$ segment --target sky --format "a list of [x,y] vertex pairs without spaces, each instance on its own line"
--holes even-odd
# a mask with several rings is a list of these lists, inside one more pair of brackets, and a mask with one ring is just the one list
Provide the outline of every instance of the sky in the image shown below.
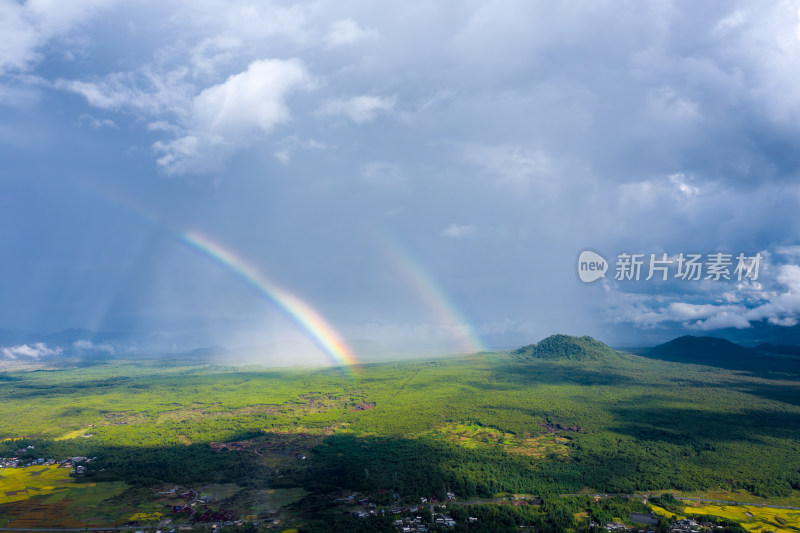
[[[800,150],[800,4],[796,2],[553,2],[512,0],[380,3],[348,0],[303,2],[239,1],[0,0],[0,329],[29,332],[23,343],[7,342],[0,353],[21,358],[93,350],[112,352],[160,349],[167,353],[204,346],[255,347],[261,361],[341,362],[419,353],[460,353],[525,345],[554,333],[587,334],[614,345],[634,346],[729,328],[743,332],[797,327],[800,312]],[[729,261],[728,278],[676,278],[679,254],[699,254],[705,269],[719,252]],[[129,333],[127,340],[48,342],[43,335],[70,328]],[[591,249],[607,262],[605,276],[586,284],[580,280],[578,256]],[[642,279],[617,279],[620,254],[643,254]],[[666,279],[646,279],[651,255],[670,264]],[[739,280],[736,257],[759,258],[759,270]]]

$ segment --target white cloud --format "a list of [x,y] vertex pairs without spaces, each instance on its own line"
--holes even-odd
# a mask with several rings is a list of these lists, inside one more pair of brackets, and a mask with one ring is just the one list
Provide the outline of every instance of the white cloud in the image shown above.
[[745,13],[741,10],[736,10],[732,13],[718,22],[714,29],[714,33],[720,36],[723,36],[730,31],[740,27],[745,23],[747,18]]
[[224,83],[207,88],[194,99],[192,121],[198,129],[220,135],[227,136],[247,135],[257,131],[268,132],[276,125],[287,122],[290,118],[290,112],[284,101],[289,92],[301,86],[310,87],[311,79],[302,62],[296,59],[288,60],[265,59],[252,62],[244,72],[229,77]]
[[120,72],[112,73],[93,81],[59,79],[54,82],[55,87],[82,95],[90,105],[101,109],[119,111],[127,111],[140,114],[160,116],[166,114],[184,115],[187,111],[187,103],[191,101],[193,87],[186,79],[186,71],[182,69],[158,73],[148,66],[137,72]]
[[[648,210],[655,206],[663,206],[666,199],[670,200],[672,205],[682,210],[696,209],[689,201],[702,197],[704,192],[694,182],[693,176],[678,172],[662,177],[618,185],[618,202],[626,209],[643,209]],[[707,184],[707,187],[712,188],[712,184]]]
[[354,20],[347,18],[333,22],[325,38],[327,43],[328,47],[332,48],[344,45],[351,45],[367,39],[376,38],[377,32],[372,29],[366,29],[357,24]]
[[370,122],[376,118],[380,113],[392,113],[396,102],[395,96],[387,97],[369,96],[365,95],[344,99],[331,100],[324,104],[320,110],[321,113],[327,115],[340,115],[348,118],[358,124]]
[[172,23],[179,29],[191,28],[208,37],[201,40],[193,49],[192,58],[196,62],[198,55],[213,55],[220,51],[252,48],[262,46],[268,38],[281,38],[297,44],[306,45],[313,39],[313,30],[309,26],[309,19],[314,7],[302,3],[286,5],[266,0],[256,2],[246,1],[212,0],[190,0],[182,2],[180,8],[173,14]]
[[89,114],[85,113],[79,116],[77,122],[78,126],[88,126],[94,129],[100,129],[106,127],[116,129],[118,129],[118,127],[114,121],[110,119],[99,119]]
[[798,319],[793,317],[789,317],[779,318],[772,317],[768,319],[768,322],[774,325],[785,327],[792,327],[798,324]]
[[683,173],[676,173],[669,176],[670,180],[680,193],[686,197],[693,197],[699,194],[700,192],[699,188],[690,183],[690,179]]
[[111,4],[113,0],[72,0],[68,1],[50,0],[30,0],[21,3],[13,0],[1,0],[0,8],[0,75],[10,71],[26,71],[35,63],[41,60],[43,56],[39,50],[51,40],[67,33],[96,13],[98,10]]
[[706,319],[689,325],[690,328],[706,331],[718,329],[728,328],[745,329],[751,326],[750,322],[746,317],[739,313],[731,311],[720,310],[715,314]]
[[268,133],[277,126],[288,122],[291,118],[291,113],[285,101],[289,94],[299,89],[313,88],[313,81],[302,62],[296,59],[285,60],[265,59],[252,62],[244,72],[231,76],[223,83],[207,88],[194,98],[183,134],[174,140],[156,142],[154,148],[160,155],[158,163],[170,173],[200,172],[218,169],[222,161],[234,151],[251,145],[258,136]]
[[147,124],[147,129],[150,131],[162,131],[171,133],[175,134],[179,134],[181,130],[180,127],[170,123],[164,120],[157,120],[159,121],[154,121]]
[[9,347],[4,347],[0,349],[0,353],[7,358],[16,359],[21,356],[23,357],[36,358],[44,356],[58,355],[62,353],[62,349],[60,347],[52,348],[48,348],[46,344],[41,342],[30,344],[25,344]]
[[[735,295],[728,291],[723,292],[720,299],[724,303],[692,303],[681,301],[670,301],[669,297],[656,295],[612,292],[611,297],[615,321],[632,323],[644,327],[651,327],[670,322],[680,323],[687,328],[705,331],[729,327],[743,329],[765,320],[772,324],[782,326],[792,326],[797,324],[800,317],[800,265],[780,265],[775,276],[776,290],[764,291],[761,282],[737,284]],[[704,284],[704,289],[707,293],[706,298],[711,298],[715,281]]]
[[786,246],[782,246],[775,249],[775,253],[779,254],[786,257],[791,260],[795,261],[800,260],[800,245],[790,245]]
[[477,145],[471,144],[462,147],[462,156],[469,162],[484,168],[487,173],[494,179],[496,184],[503,186],[510,186],[516,189],[525,189],[536,184],[538,190],[552,194],[556,192],[556,183],[548,178],[554,171],[552,161],[544,151],[516,146],[499,146]]
[[468,225],[451,224],[440,232],[440,236],[449,238],[460,239],[465,239],[474,237],[477,234],[477,230],[475,226],[470,224]]

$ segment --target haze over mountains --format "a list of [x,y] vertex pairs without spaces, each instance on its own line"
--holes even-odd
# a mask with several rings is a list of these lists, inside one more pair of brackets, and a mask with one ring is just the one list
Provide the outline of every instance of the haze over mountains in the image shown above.
[[[127,332],[99,332],[75,328],[47,334],[38,334],[0,328],[0,363],[21,365],[55,365],[82,362],[95,363],[114,359],[175,357],[221,363],[240,364],[258,364],[270,366],[326,366],[326,361],[303,361],[293,355],[303,351],[303,346],[283,344],[231,347],[218,345],[193,347],[188,339],[157,334],[143,334]],[[762,343],[753,347],[746,347],[720,337],[684,335],[650,348],[626,349],[621,351],[663,360],[738,369],[800,373],[800,345]],[[511,355],[522,360],[610,361],[619,358],[619,352],[606,344],[591,337],[554,334],[540,341],[511,350]],[[378,343],[365,341],[355,341],[351,344],[359,355],[359,361],[365,363],[387,360],[398,360],[421,355],[400,353]],[[424,354],[424,356],[448,356],[446,352]]]

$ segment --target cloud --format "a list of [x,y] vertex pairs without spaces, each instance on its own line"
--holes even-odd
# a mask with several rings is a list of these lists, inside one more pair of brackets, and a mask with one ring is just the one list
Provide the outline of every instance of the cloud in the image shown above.
[[265,59],[252,62],[244,72],[229,77],[224,83],[210,87],[204,90],[194,99],[192,120],[195,127],[214,135],[231,136],[249,135],[254,132],[268,132],[277,125],[287,122],[290,118],[290,112],[284,101],[288,94],[299,87],[310,87],[311,79],[302,62],[296,59],[288,60]]
[[729,15],[722,19],[715,25],[714,30],[715,33],[720,36],[724,36],[728,32],[740,27],[746,22],[746,14],[741,10],[737,9]]
[[474,237],[477,233],[477,228],[473,225],[466,225],[452,224],[441,231],[440,236],[449,238],[460,239],[465,239]]
[[40,50],[50,41],[71,31],[78,25],[87,20],[101,9],[112,4],[113,0],[73,0],[66,2],[55,0],[29,0],[25,2],[18,2],[11,0],[3,0],[0,4],[0,33],[3,37],[0,41],[0,75],[12,71],[27,71],[45,56]]
[[343,99],[331,100],[325,103],[319,111],[325,115],[344,116],[356,123],[361,124],[373,121],[380,113],[391,113],[394,109],[396,99],[394,96],[390,97],[366,96],[367,95]]
[[519,146],[499,146],[470,144],[462,147],[462,155],[467,161],[484,169],[497,185],[508,186],[520,190],[536,186],[537,190],[553,193],[555,189],[555,184],[546,179],[553,173],[554,167],[550,157],[542,150],[532,149]]
[[11,359],[16,359],[19,357],[26,357],[35,359],[40,357],[47,356],[58,355],[62,353],[62,349],[60,347],[52,348],[48,348],[46,344],[41,342],[30,344],[25,344],[9,347],[4,347],[0,348],[0,353],[2,353],[4,357]]
[[144,116],[183,115],[187,113],[187,103],[194,88],[186,79],[186,72],[181,69],[159,73],[148,66],[139,71],[111,73],[93,81],[60,79],[53,82],[56,88],[76,93],[84,97],[91,106],[106,110],[133,112]]
[[170,141],[157,141],[153,147],[159,155],[158,164],[170,173],[199,172],[217,170],[224,159],[237,150],[249,146],[259,137],[272,131],[276,126],[287,123],[292,117],[285,100],[292,92],[313,87],[313,80],[302,62],[296,59],[285,60],[263,59],[252,62],[245,71],[229,77],[225,82],[205,89],[193,99],[190,115],[186,121],[182,135]]
[[376,31],[372,29],[366,29],[360,26],[352,19],[348,18],[338,20],[332,23],[325,39],[329,48],[333,48],[345,45],[351,45],[361,41],[374,38],[378,35]]
[[273,153],[273,155],[281,164],[286,165],[290,164],[291,159],[291,155],[289,151],[284,149],[285,150],[280,150]]
[[641,327],[663,326],[676,323],[686,328],[705,331],[726,328],[744,329],[763,321],[780,326],[794,326],[800,318],[800,266],[792,264],[777,265],[772,289],[766,291],[761,282],[734,283],[735,291],[724,291],[719,299],[723,302],[708,302],[714,298],[716,282],[703,282],[693,298],[707,301],[695,303],[684,301],[686,294],[673,295],[617,292],[609,287],[613,320],[619,322],[629,322]]
[[117,125],[113,120],[109,119],[98,119],[89,114],[85,113],[78,116],[77,124],[81,126],[88,126],[93,129],[100,129],[106,127],[115,129],[119,129]]
[[792,261],[800,261],[800,245],[789,245],[785,246],[780,246],[775,249],[775,253],[785,257]]

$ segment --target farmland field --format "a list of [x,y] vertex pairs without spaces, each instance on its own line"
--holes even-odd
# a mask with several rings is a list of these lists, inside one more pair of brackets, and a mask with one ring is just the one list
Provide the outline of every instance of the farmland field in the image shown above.
[[76,483],[74,478],[69,476],[69,470],[55,466],[35,466],[23,468],[5,468],[0,475],[0,523],[4,523],[9,527],[38,527],[57,524],[64,526],[80,527],[87,524],[78,518],[107,498],[117,495],[125,491],[126,485],[122,482]]
[[762,505],[757,506],[751,505],[733,505],[702,503],[692,503],[670,511],[658,506],[652,506],[655,513],[661,516],[682,518],[702,516],[715,517],[732,521],[738,523],[748,531],[772,531],[776,533],[795,533],[800,531],[800,510],[779,508]]
[[741,524],[749,531],[771,530],[777,533],[794,533],[800,530],[800,510],[788,510],[776,508],[749,506],[719,505],[709,504],[707,505],[693,505],[685,507],[684,512],[687,516],[698,515],[710,515],[733,520]]

